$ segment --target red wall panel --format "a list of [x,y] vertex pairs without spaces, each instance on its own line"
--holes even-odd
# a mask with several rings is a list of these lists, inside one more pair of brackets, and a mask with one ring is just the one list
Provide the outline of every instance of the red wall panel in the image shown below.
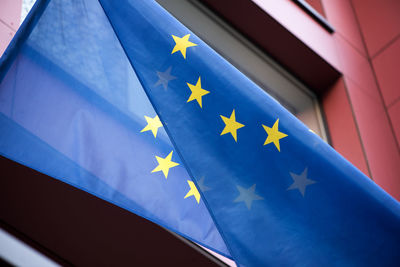
[[0,56],[1,56],[11,40],[18,28],[20,23],[22,0],[1,0],[0,3]]
[[[399,32],[400,19],[398,6],[400,5],[400,1],[394,0],[376,1],[352,0],[341,0],[335,1],[323,0],[322,3],[329,22],[331,21],[337,32],[329,34],[326,30],[303,11],[299,9],[293,1],[281,0],[273,2],[269,1],[253,0],[270,16],[272,17],[324,59],[339,70],[344,77],[348,100],[347,116],[354,116],[355,124],[364,153],[364,159],[370,170],[371,178],[393,196],[400,199],[400,157],[398,143],[393,130],[392,122],[389,118],[378,82],[369,56],[366,52],[365,46],[371,54],[386,46]],[[345,143],[341,138],[349,138],[355,140],[354,134],[344,137],[335,128],[341,128],[342,122],[336,122],[334,112],[325,111],[334,146]],[[339,94],[340,87],[332,86],[330,94],[325,94],[323,99],[324,107],[329,107],[334,104],[327,103],[336,99],[332,95]],[[356,166],[362,166],[360,162],[351,157],[354,147],[343,147],[339,146],[341,153],[347,156]],[[344,113],[342,109],[339,113]],[[394,64],[392,60],[390,64]]]
[[347,78],[346,83],[358,126],[372,176],[373,180],[395,198],[400,199],[400,158],[396,141],[391,129],[390,123],[384,107],[380,101],[378,92],[373,89],[369,91],[362,88]]
[[[388,112],[393,126],[398,143],[400,142],[400,100],[399,100],[389,108]],[[400,181],[400,178],[398,178],[399,179]]]
[[0,56],[1,56],[7,47],[9,43],[13,37],[15,33],[13,30],[1,21],[0,22]]
[[[400,38],[398,38],[388,46],[372,60],[373,66],[376,73],[377,78],[386,106],[389,106],[400,99],[400,83],[399,79],[400,73]],[[400,12],[399,15],[400,18]]]
[[[273,18],[284,27],[289,32],[295,36],[305,44],[317,54],[321,56],[334,67],[338,69],[338,61],[335,44],[331,34],[296,4],[292,1],[288,0],[264,1],[265,0],[251,0],[255,3],[267,14]],[[257,29],[259,34],[266,35],[261,24]],[[241,1],[245,3],[249,1]],[[296,60],[295,56],[292,60]],[[283,44],[288,46],[290,44]],[[239,23],[243,23],[240,20]]]
[[371,91],[370,93],[373,94],[377,93],[376,81],[372,70],[371,65],[367,58],[361,54],[358,50],[351,45],[350,42],[337,33],[334,37],[338,53],[338,57],[340,62],[340,69],[345,77],[350,79],[363,89]]
[[332,146],[347,159],[351,162],[365,174],[370,176],[370,174],[359,135],[352,109],[351,108],[347,94],[347,90],[344,83],[343,78],[341,78],[333,85],[331,89],[326,92],[322,98],[322,105],[325,115]]
[[359,30],[357,18],[354,15],[354,10],[352,4],[347,0],[337,0],[333,1],[324,1],[323,3],[325,8],[327,20],[335,29],[336,35],[340,35],[344,39],[352,46],[363,55],[366,56],[367,54],[361,33]]
[[[400,0],[351,0],[355,10],[360,26],[369,54],[372,58],[393,39],[400,34]],[[324,3],[330,1],[328,0],[324,0]]]
[[0,21],[1,21],[15,31],[17,31],[18,28],[20,24],[21,12],[22,0],[1,0],[0,5]]

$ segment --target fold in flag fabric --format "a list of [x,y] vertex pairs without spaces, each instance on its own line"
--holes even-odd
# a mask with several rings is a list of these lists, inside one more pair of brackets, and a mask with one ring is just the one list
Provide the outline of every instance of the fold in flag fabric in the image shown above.
[[153,1],[125,0],[83,0],[79,1],[54,0],[39,2],[7,51],[0,66],[0,154],[77,187],[142,216],[234,260],[240,266],[344,266],[396,266],[400,261],[400,205],[281,106]]
[[[0,85],[0,154],[6,157],[86,191],[144,217],[162,226],[221,254],[230,257],[229,253],[205,205],[177,153],[166,134],[161,122],[147,98],[101,6],[98,1],[38,1],[32,15],[34,23],[32,32],[20,38],[26,38],[9,53],[15,53],[15,57],[7,63],[8,70],[2,68],[1,72],[4,77]],[[155,79],[152,85],[161,88],[176,81],[171,76],[154,71]]]

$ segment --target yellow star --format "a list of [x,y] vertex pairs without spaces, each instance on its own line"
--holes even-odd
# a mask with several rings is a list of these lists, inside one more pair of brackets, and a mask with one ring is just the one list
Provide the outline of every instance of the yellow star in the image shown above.
[[202,97],[210,92],[202,88],[201,87],[201,77],[199,77],[197,82],[196,85],[194,85],[187,83],[187,84],[191,91],[191,94],[188,100],[186,101],[189,102],[195,100],[197,100],[198,103],[201,108],[202,108]]
[[221,134],[222,135],[226,134],[227,133],[231,133],[235,141],[237,142],[237,130],[245,126],[245,125],[242,124],[236,121],[235,115],[235,111],[234,109],[230,117],[230,118],[220,115],[220,116],[225,124],[225,126]]
[[186,59],[186,49],[189,47],[196,46],[198,45],[189,41],[190,34],[188,34],[182,37],[181,38],[174,35],[172,35],[173,38],[176,44],[175,45],[171,53],[172,54],[178,51],[180,51],[185,59]]
[[272,128],[262,125],[266,132],[267,132],[268,136],[264,144],[265,145],[269,144],[270,143],[274,143],[279,152],[280,150],[280,145],[279,140],[285,137],[287,137],[287,135],[283,133],[278,131],[278,126],[279,120],[278,118],[272,127]]
[[178,166],[179,164],[171,160],[173,151],[171,151],[166,158],[162,158],[157,156],[155,156],[157,161],[159,165],[152,171],[152,173],[155,172],[162,171],[166,179],[170,168]]
[[189,181],[187,181],[190,187],[190,190],[189,191],[184,198],[185,199],[191,196],[194,196],[198,204],[200,201],[200,195],[193,181],[187,180]]
[[144,116],[147,122],[147,123],[146,127],[141,130],[141,132],[150,131],[152,131],[153,134],[156,139],[156,137],[158,129],[159,128],[163,126],[158,116],[157,115],[153,118],[145,116]]

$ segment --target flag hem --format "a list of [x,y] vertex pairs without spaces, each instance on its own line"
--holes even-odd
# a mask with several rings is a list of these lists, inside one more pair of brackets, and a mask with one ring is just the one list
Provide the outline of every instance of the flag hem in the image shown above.
[[[117,39],[120,44],[122,49],[138,79],[147,97],[155,112],[158,116],[162,123],[164,121],[161,116],[149,95],[147,91],[143,85],[144,84],[142,80],[137,73],[133,63],[127,53],[125,47],[121,41],[116,31],[114,26],[109,17],[104,7],[103,8],[102,0],[98,0],[112,28]],[[212,248],[206,247],[228,258],[237,262],[233,255],[232,251],[219,225],[216,221],[216,219],[210,208],[208,203],[202,191],[200,189],[199,192],[203,199],[205,205],[215,225],[231,256],[224,255]],[[183,165],[188,173],[191,179],[195,184],[196,188],[200,188],[191,171],[179,150],[167,127],[165,123],[163,123],[164,128],[175,150],[179,156],[181,160]],[[156,1],[155,4],[159,5]]]

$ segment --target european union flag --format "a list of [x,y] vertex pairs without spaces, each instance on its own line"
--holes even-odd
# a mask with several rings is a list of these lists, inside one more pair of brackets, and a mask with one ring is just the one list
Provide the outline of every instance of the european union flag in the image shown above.
[[1,64],[0,105],[0,154],[82,189],[151,220],[211,249],[232,258],[241,266],[287,265],[292,266],[346,265],[351,266],[396,266],[400,261],[400,205],[342,157],[262,90],[222,58],[153,1],[112,0],[54,0],[40,2]]
[[[53,0],[49,1],[39,1],[30,15],[30,23],[24,25],[14,41],[14,46],[7,50],[1,66],[0,101],[0,154],[6,157],[79,188],[148,219],[189,239],[228,257],[229,253],[199,193],[165,131],[160,120],[146,96],[98,0],[82,1]],[[155,78],[153,85],[163,90],[175,81],[172,74],[154,72]]]

